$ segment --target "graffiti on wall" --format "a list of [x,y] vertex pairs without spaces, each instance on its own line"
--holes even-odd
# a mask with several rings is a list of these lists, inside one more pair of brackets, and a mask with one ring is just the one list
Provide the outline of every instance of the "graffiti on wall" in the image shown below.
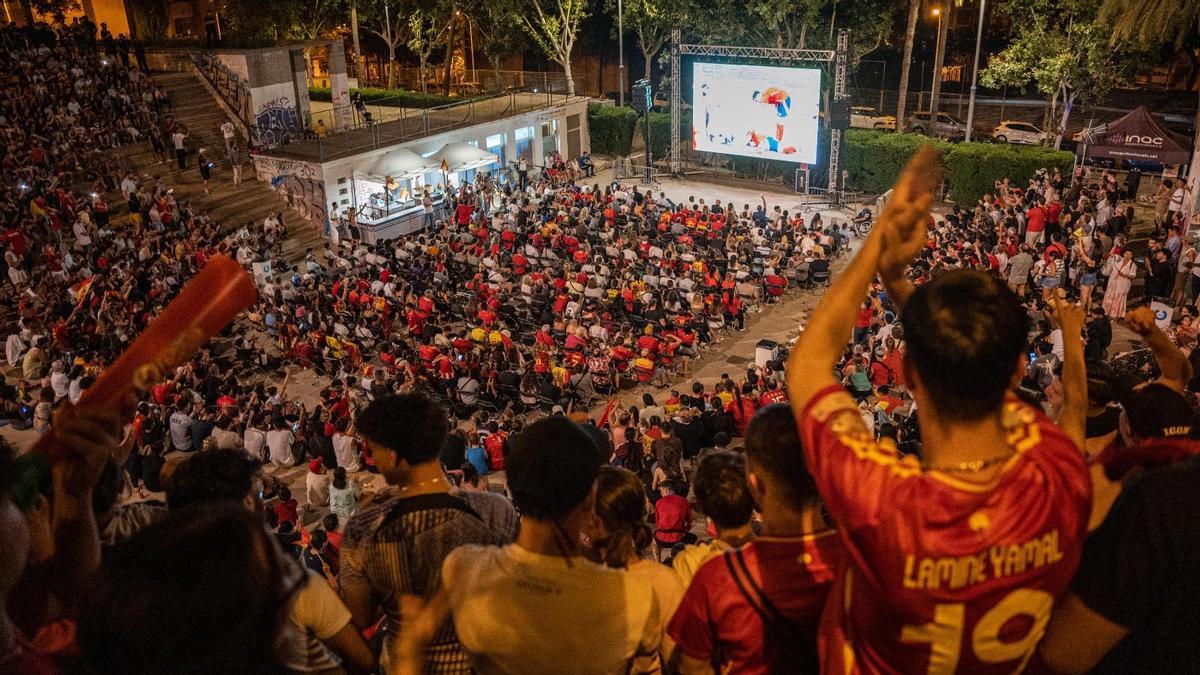
[[302,130],[300,118],[296,105],[291,102],[290,98],[283,96],[271,100],[258,107],[255,117],[255,121],[259,136],[259,144],[265,147],[272,147],[280,145],[300,134]]
[[275,175],[294,175],[305,179],[323,180],[323,172],[319,164],[303,161],[256,156],[253,158],[256,172],[261,180],[268,180]]
[[262,157],[255,157],[254,162],[257,176],[266,182],[285,199],[288,204],[316,226],[322,227],[327,213],[326,196],[323,173],[320,165],[306,162]]

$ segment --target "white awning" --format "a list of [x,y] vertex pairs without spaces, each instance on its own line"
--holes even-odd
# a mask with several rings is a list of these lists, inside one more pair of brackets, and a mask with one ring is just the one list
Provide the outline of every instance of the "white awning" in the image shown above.
[[384,182],[388,176],[396,180],[414,177],[436,169],[440,163],[430,158],[424,158],[412,151],[405,148],[400,148],[387,152],[356,172],[378,182]]
[[443,160],[446,165],[446,172],[453,173],[486,167],[499,161],[498,156],[490,152],[473,146],[465,142],[451,142],[426,159],[436,167],[441,167]]

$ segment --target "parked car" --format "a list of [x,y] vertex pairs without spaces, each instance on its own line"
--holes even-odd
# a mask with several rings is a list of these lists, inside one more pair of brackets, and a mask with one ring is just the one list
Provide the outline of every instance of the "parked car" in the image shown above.
[[1045,143],[1048,134],[1032,124],[1020,121],[1006,120],[999,123],[992,132],[992,137],[996,142],[1003,143],[1040,145]]
[[936,120],[933,120],[929,111],[917,112],[910,116],[907,122],[907,127],[913,132],[950,139],[965,139],[966,131],[965,125],[943,112],[938,112]]
[[851,106],[850,125],[853,128],[884,130],[890,130],[894,131],[896,127],[896,120],[894,116],[890,115],[880,114],[874,107],[856,106]]

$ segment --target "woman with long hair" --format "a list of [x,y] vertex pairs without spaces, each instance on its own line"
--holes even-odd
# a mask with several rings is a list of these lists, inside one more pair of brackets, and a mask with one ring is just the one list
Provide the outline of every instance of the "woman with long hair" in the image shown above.
[[609,567],[626,569],[629,574],[646,579],[651,584],[659,608],[663,639],[661,654],[664,661],[674,647],[666,633],[666,627],[683,597],[684,587],[672,569],[649,558],[653,537],[647,518],[647,498],[642,482],[633,472],[619,467],[603,466],[595,482],[595,516],[591,530],[585,534],[590,547],[587,553],[592,559]]
[[344,468],[340,466],[334,469],[332,481],[329,488],[329,503],[330,511],[338,516],[340,522],[348,522],[356,510],[357,500],[362,491],[358,482],[348,479]]

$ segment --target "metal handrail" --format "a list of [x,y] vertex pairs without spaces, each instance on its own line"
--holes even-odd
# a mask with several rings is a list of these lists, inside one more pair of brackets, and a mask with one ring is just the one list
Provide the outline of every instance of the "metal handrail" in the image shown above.
[[249,127],[252,123],[250,116],[250,101],[251,97],[248,84],[236,73],[209,52],[199,50],[188,53],[197,72],[204,77],[231,109],[237,111],[238,115]]
[[544,103],[541,98],[543,92],[538,92],[538,99],[525,103],[518,100],[518,92],[509,92],[503,105],[488,113],[480,112],[485,103],[494,102],[501,97],[474,99],[416,111],[401,108],[398,116],[380,121],[373,118],[368,122],[356,119],[348,128],[337,130],[327,127],[329,133],[319,136],[310,130],[301,135],[286,138],[276,146],[306,144],[305,148],[292,147],[292,152],[309,156],[319,161],[413,140],[441,132],[540,109],[570,98],[558,94],[547,95]]

